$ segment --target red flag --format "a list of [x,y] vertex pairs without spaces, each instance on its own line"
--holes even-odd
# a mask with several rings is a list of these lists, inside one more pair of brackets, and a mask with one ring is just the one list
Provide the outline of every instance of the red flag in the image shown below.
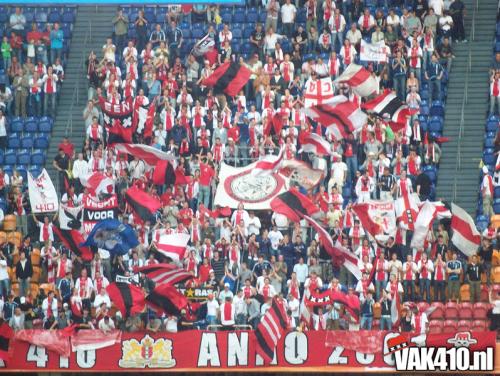
[[359,219],[365,231],[369,233],[373,236],[377,235],[383,232],[383,227],[378,224],[370,217],[369,210],[370,205],[367,203],[358,203],[351,206],[353,211]]
[[296,188],[292,187],[287,191],[275,197],[270,203],[271,209],[275,212],[283,215],[293,222],[300,222],[304,215],[312,215],[315,213],[319,212],[319,208],[306,196],[299,192]]
[[138,218],[144,221],[149,220],[153,223],[155,220],[155,215],[156,211],[160,209],[162,205],[160,200],[135,186],[133,186],[125,192],[125,200],[130,206]]
[[105,194],[110,194],[114,193],[114,180],[104,174],[100,172],[96,172],[92,174],[93,175],[80,177],[80,180],[83,186],[87,188],[90,194],[96,196],[102,193]]
[[220,94],[224,93],[230,96],[237,96],[242,88],[248,81],[252,73],[248,68],[236,62],[226,62],[221,65],[208,77],[202,81],[202,85],[213,88],[215,94]]
[[120,311],[124,318],[143,312],[145,307],[145,298],[144,293],[141,288],[134,285],[122,282],[114,282],[107,286],[106,290],[111,300]]
[[266,125],[264,131],[264,135],[266,136],[270,136],[275,135],[279,137],[281,135],[281,131],[283,126],[283,120],[282,116],[279,111],[276,111],[272,117],[268,118],[267,119]]
[[126,153],[132,155],[137,158],[143,160],[147,164],[154,167],[161,160],[171,161],[175,160],[175,156],[162,151],[155,148],[151,146],[140,144],[130,144],[122,143],[120,144],[115,144],[114,147],[116,151]]
[[281,168],[283,160],[284,154],[284,149],[282,148],[277,156],[271,155],[267,155],[262,159],[257,162],[256,163],[253,170],[252,169],[252,174],[256,175],[263,174],[270,174],[275,172]]
[[165,160],[159,160],[156,165],[153,171],[152,178],[153,183],[157,185],[162,185],[166,184],[168,186],[176,184],[176,175],[174,169],[172,165],[169,161]]
[[409,109],[407,105],[399,99],[393,91],[387,89],[382,93],[370,101],[366,102],[363,106],[364,109],[375,113],[379,116],[389,119],[400,126],[405,126],[408,117],[416,113],[416,110]]
[[305,303],[306,306],[321,306],[332,305],[332,303],[339,303],[344,305],[346,309],[357,322],[359,320],[360,308],[360,301],[358,296],[353,294],[349,295],[342,292],[329,289],[322,293],[316,294],[318,293],[313,292],[306,298]]
[[154,290],[146,297],[146,301],[148,305],[155,309],[156,311],[163,312],[167,314],[177,314],[188,306],[188,299],[182,294],[173,286],[168,284],[161,284],[163,285],[156,286]]
[[79,257],[80,257],[85,261],[91,261],[94,255],[90,248],[85,246],[79,245],[85,242],[83,235],[77,230],[64,230],[54,226],[53,231],[65,246]]
[[153,125],[156,112],[156,96],[151,104],[150,102],[150,104],[147,112],[146,119],[144,125],[144,138],[151,138],[153,133]]
[[344,83],[349,85],[353,89],[354,93],[362,97],[366,97],[371,95],[377,92],[379,85],[375,77],[368,70],[363,67],[359,65],[354,64],[350,64],[344,71],[335,81],[335,83]]

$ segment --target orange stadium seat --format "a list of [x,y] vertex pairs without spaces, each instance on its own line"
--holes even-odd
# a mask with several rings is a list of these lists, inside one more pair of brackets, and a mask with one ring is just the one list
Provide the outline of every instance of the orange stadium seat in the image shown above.
[[460,299],[462,302],[465,301],[470,301],[470,286],[467,284],[465,284],[461,286],[460,291]]
[[20,247],[22,237],[20,232],[11,232],[7,234],[7,241],[12,244],[16,246],[16,247]]
[[498,214],[491,216],[491,226],[494,228],[499,228],[500,226],[500,215]]
[[373,306],[373,315],[374,319],[380,319],[381,313],[381,306],[379,302],[376,302]]
[[500,266],[500,251],[498,250],[494,250],[492,256],[492,266]]
[[0,244],[3,244],[7,242],[7,234],[5,232],[1,231],[0,234]]
[[500,266],[495,266],[492,271],[491,276],[491,282],[492,282],[496,284],[500,284]]
[[32,253],[31,254],[31,261],[33,266],[39,266],[40,264],[41,258],[41,254],[39,249],[38,248],[34,248]]
[[33,266],[33,269],[32,282],[40,282],[41,274],[41,268],[38,266]]

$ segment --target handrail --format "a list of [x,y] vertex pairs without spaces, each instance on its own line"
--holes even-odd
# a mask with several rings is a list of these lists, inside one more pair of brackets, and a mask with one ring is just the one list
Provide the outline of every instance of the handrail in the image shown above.
[[460,120],[457,144],[457,155],[455,169],[455,174],[454,178],[452,199],[456,202],[457,196],[457,179],[459,179],[462,166],[462,141],[465,133],[465,129],[464,125],[465,121],[464,117],[465,113],[465,108],[468,103],[468,94],[469,78],[472,67],[472,44],[475,38],[476,15],[479,5],[479,0],[475,0],[473,7],[471,25],[469,36],[466,76],[465,75],[464,90],[464,95],[462,101],[460,116]]

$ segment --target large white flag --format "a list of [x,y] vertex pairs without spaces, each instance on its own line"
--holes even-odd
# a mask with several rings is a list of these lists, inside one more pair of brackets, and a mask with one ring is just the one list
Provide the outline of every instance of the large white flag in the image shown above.
[[187,245],[190,239],[190,235],[185,233],[174,233],[170,234],[161,234],[159,240],[156,245],[156,249],[162,254],[170,258],[175,261],[181,261],[184,257]]
[[31,173],[28,173],[28,185],[29,197],[33,214],[34,213],[45,213],[58,211],[59,206],[58,197],[54,186],[46,169],[43,169],[42,173],[36,178],[31,175]]
[[384,63],[388,61],[388,56],[389,48],[383,40],[376,43],[369,43],[362,39],[361,42],[360,55],[360,59],[363,61],[379,62]]
[[452,210],[451,229],[453,230],[452,241],[457,248],[466,255],[469,256],[476,255],[477,249],[481,242],[481,236],[477,229],[473,219],[467,212],[458,206],[452,203]]

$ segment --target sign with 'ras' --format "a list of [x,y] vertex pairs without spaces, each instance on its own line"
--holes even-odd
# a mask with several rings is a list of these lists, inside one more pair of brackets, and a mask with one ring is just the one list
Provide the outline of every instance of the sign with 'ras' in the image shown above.
[[[17,354],[1,364],[6,371],[55,372],[107,371],[114,372],[140,370],[141,373],[158,371],[162,369],[184,372],[204,372],[215,371],[234,372],[247,369],[282,371],[293,369],[298,372],[316,370],[336,372],[348,370],[366,372],[380,370],[381,366],[386,370],[469,370],[500,371],[494,366],[493,351],[496,336],[496,332],[467,332],[432,334],[420,336],[409,333],[398,333],[374,331],[311,331],[307,332],[291,331],[285,332],[277,344],[273,361],[269,364],[264,364],[263,360],[256,352],[256,339],[254,331],[223,331],[217,332],[189,330],[176,333],[122,333],[121,340],[110,346],[93,350],[91,346],[73,349],[69,358],[31,343],[16,340],[11,342],[9,354]],[[425,354],[430,354],[430,358],[424,358]]]

